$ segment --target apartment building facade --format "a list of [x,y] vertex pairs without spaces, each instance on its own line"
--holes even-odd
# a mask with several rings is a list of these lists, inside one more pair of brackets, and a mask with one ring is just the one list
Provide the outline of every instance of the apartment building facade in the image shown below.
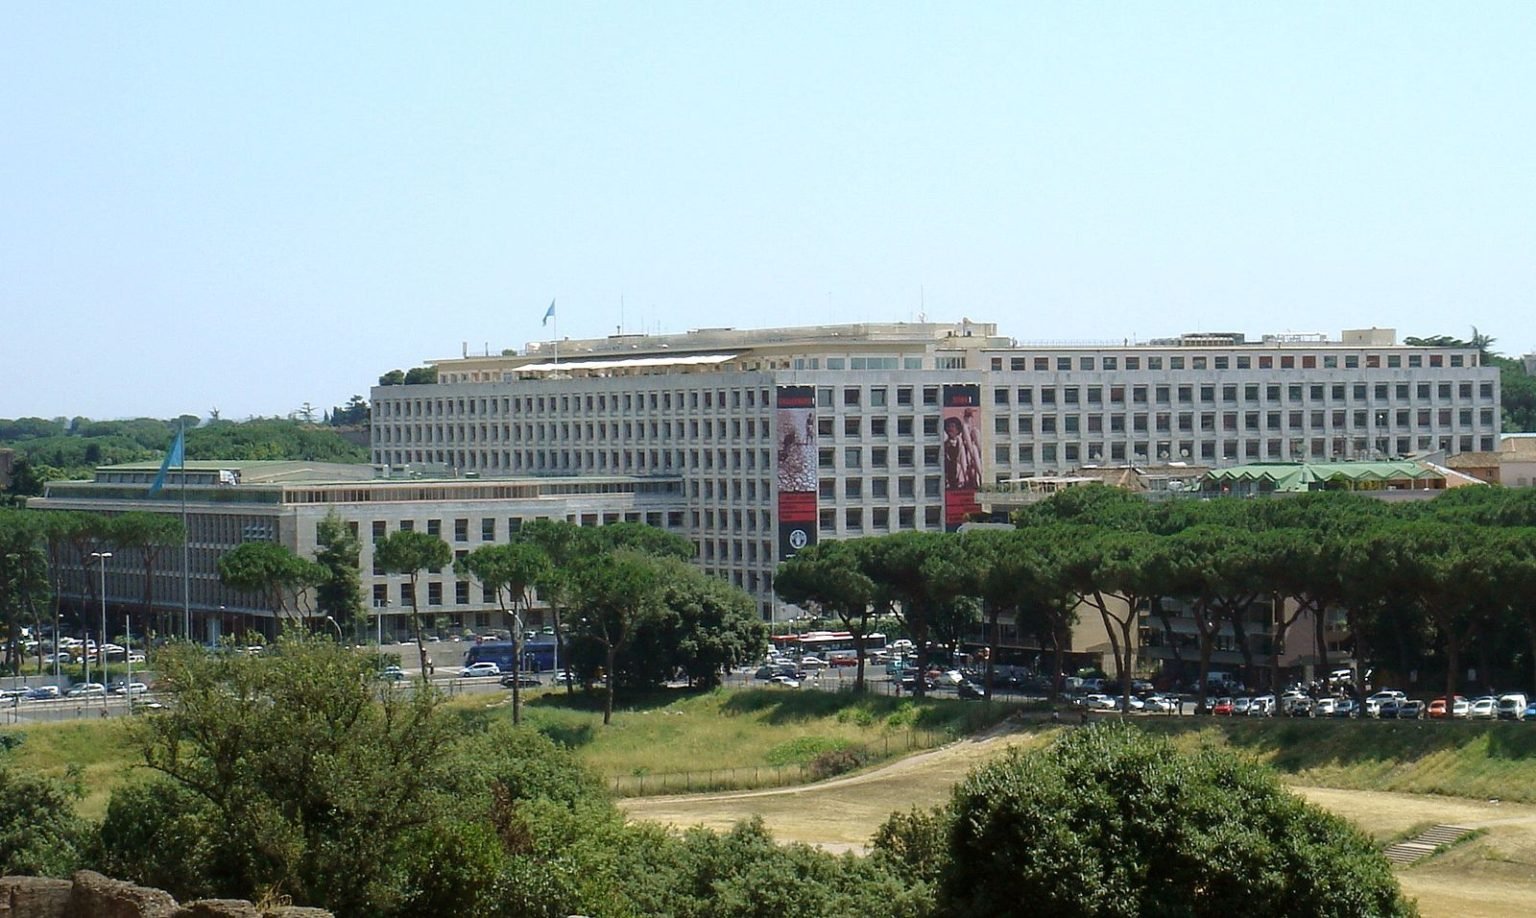
[[750,330],[704,329],[676,335],[636,335],[531,344],[521,352],[437,361],[438,383],[372,389],[372,457],[378,467],[439,464],[455,475],[676,477],[680,482],[682,530],[697,542],[700,565],[756,595],[765,618],[775,616],[771,574],[780,561],[819,539],[952,527],[980,510],[979,492],[989,487],[1096,466],[1190,463],[1216,468],[1260,461],[1381,459],[1431,451],[1494,450],[1499,432],[1499,375],[1474,349],[1403,346],[1384,328],[1345,332],[1341,336],[1198,334],[1141,343],[1052,345],[1024,343],[999,335],[995,324],[961,321]]

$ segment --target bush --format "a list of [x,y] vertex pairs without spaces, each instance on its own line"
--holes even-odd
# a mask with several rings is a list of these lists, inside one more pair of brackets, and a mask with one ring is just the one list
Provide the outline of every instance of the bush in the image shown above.
[[88,827],[74,815],[74,805],[80,794],[78,783],[66,783],[40,776],[23,773],[8,767],[0,767],[0,875],[36,875],[65,877],[81,865],[83,848],[88,840]]
[[1066,916],[1282,916],[1407,915],[1414,911],[1403,899],[1387,862],[1365,837],[1340,818],[1308,804],[1285,789],[1267,768],[1216,751],[1181,754],[1168,743],[1118,724],[1074,731],[1046,749],[1009,755],[970,774],[947,807],[929,820],[907,816],[888,821],[876,841],[886,855],[905,860],[916,874],[932,872],[932,833],[938,826],[948,830],[937,902],[942,914],[958,916],[1010,914],[1023,902],[1039,913]]
[[826,751],[814,756],[809,765],[809,770],[814,779],[819,780],[843,774],[860,768],[867,764],[870,758],[868,750],[862,746],[846,746],[841,748]]

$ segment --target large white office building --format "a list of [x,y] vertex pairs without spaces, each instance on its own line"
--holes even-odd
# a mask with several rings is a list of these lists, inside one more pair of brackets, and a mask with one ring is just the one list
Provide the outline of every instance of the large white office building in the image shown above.
[[1477,349],[1401,346],[1390,329],[1348,330],[1339,336],[1207,334],[1116,344],[1030,344],[1001,336],[993,323],[870,324],[758,330],[704,329],[673,335],[630,335],[530,344],[521,352],[440,360],[437,383],[372,389],[372,456],[377,467],[435,466],[457,477],[608,476],[678,480],[676,519],[699,546],[699,564],[758,596],[764,616],[773,615],[772,572],[779,561],[816,540],[953,526],[979,510],[978,491],[1016,480],[1094,466],[1188,463],[1216,467],[1263,461],[1380,459],[1430,452],[1487,452],[1496,449],[1500,425],[1498,369],[1481,365]]

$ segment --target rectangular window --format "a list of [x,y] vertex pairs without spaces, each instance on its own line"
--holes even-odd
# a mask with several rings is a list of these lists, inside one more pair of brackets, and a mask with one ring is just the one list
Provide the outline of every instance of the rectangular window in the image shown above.
[[469,522],[467,518],[459,518],[454,520],[455,542],[468,542],[468,530]]
[[481,541],[495,541],[495,518],[482,518],[481,537]]

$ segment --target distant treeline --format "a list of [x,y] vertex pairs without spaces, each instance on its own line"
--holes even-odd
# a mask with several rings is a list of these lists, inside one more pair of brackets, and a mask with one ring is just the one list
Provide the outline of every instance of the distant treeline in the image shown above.
[[361,463],[368,461],[368,450],[344,440],[335,429],[290,419],[253,419],[240,422],[184,416],[165,420],[149,418],[97,421],[82,417],[46,419],[38,418],[0,419],[0,446],[15,449],[18,458],[11,492],[21,494],[40,493],[40,483],[49,479],[90,477],[97,466],[161,460],[171,446],[178,429],[185,427],[187,460],[298,460]]

